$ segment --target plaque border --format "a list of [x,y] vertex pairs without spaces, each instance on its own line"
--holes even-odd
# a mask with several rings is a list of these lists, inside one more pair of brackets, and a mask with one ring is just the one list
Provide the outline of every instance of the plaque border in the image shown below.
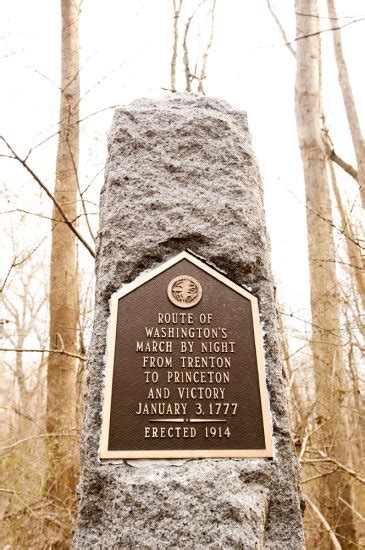
[[[140,276],[130,283],[124,284],[119,290],[112,294],[110,301],[110,315],[108,324],[106,354],[104,396],[102,411],[102,422],[99,453],[100,460],[127,459],[159,459],[182,458],[273,458],[272,434],[270,416],[269,398],[266,383],[264,349],[261,331],[259,311],[257,298],[245,289],[197,257],[185,250]],[[252,302],[251,307],[258,372],[259,385],[265,444],[265,449],[227,449],[155,450],[108,450],[112,389],[118,308],[119,299],[157,276],[183,259],[187,260]]]

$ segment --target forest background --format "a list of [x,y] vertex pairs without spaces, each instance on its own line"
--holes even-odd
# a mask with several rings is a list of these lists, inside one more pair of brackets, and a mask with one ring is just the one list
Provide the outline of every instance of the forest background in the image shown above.
[[[98,221],[98,200],[107,153],[106,142],[114,107],[141,97],[157,97],[186,90],[222,98],[238,109],[246,110],[264,182],[268,230],[270,234],[293,433],[302,468],[301,478],[306,504],[305,523],[307,548],[358,548],[364,541],[362,450],[364,429],[362,352],[364,291],[362,207],[359,187],[364,180],[365,151],[360,127],[365,118],[363,62],[365,11],[362,0],[336,0],[337,15],[332,0],[273,1],[161,0],[55,2],[15,0],[2,5],[0,56],[2,80],[0,108],[1,193],[0,198],[1,240],[0,284],[2,299],[0,318],[2,373],[0,389],[1,447],[0,512],[4,525],[0,541],[4,547],[69,547],[76,508],[75,491],[78,467],[77,445],[83,410],[84,368],[93,315],[93,250]],[[53,282],[62,280],[62,262],[74,266],[73,280],[64,279],[63,288],[49,282],[53,264]],[[70,335],[56,327],[66,310],[72,325]],[[69,293],[78,308],[58,309]],[[61,386],[63,369],[72,374]],[[67,391],[76,384],[76,395]],[[339,37],[344,55],[341,63]]]

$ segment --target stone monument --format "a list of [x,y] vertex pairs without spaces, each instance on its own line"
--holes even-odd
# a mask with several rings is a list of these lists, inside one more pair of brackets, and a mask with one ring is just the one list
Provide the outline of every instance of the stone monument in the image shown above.
[[304,548],[297,460],[290,435],[267,236],[264,215],[262,183],[252,149],[246,114],[233,109],[223,101],[200,96],[175,94],[163,100],[140,100],[116,111],[109,139],[109,157],[100,202],[100,227],[97,247],[95,320],[89,353],[86,409],[81,448],[81,476],[79,488],[79,512],[73,545],[76,549],[93,548],[283,548],[292,550]]

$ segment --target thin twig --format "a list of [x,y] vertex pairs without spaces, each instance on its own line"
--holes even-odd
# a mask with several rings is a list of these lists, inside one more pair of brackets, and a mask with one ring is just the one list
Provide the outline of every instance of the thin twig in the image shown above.
[[326,463],[326,462],[334,464],[340,469],[347,473],[361,483],[365,485],[365,478],[361,477],[357,472],[345,465],[340,462],[336,459],[328,456],[323,451],[316,449],[312,449],[312,451],[320,455],[322,458],[314,459],[306,459],[301,461],[304,463]]
[[[28,158],[34,150],[40,147],[46,143],[53,138],[57,136],[61,133],[61,130],[57,130],[57,131],[51,134],[35,145],[30,148],[25,158],[26,161]],[[73,125],[80,124],[89,118],[105,111],[119,107],[119,106],[120,105],[116,104],[108,107],[103,108],[87,115],[84,117],[72,123],[71,126]],[[61,125],[64,119],[59,121],[59,125]]]
[[311,434],[311,432],[307,432],[303,439],[301,449],[298,460],[301,462],[306,450],[306,446],[309,438]]
[[312,481],[316,479],[321,478],[328,475],[332,474],[335,470],[329,470],[331,471],[324,472],[320,474],[318,474],[308,478],[306,478],[300,481],[300,484],[304,484]]
[[283,44],[287,46],[290,44],[294,41],[298,41],[304,39],[310,38],[314,36],[317,36],[323,33],[333,31],[340,30],[344,28],[353,23],[364,21],[365,19],[364,17],[358,19],[350,21],[341,26],[324,29],[311,33],[305,35],[297,36],[293,41]]
[[27,252],[25,256],[20,259],[19,260],[19,255],[15,256],[11,264],[3,282],[0,289],[0,294],[3,292],[11,272],[14,267],[17,267],[26,262],[41,245],[44,241],[45,241],[46,237],[43,237],[41,240],[31,251]]
[[71,357],[76,358],[82,361],[86,361],[86,357],[78,354],[61,349],[27,349],[21,348],[23,349],[17,348],[0,348],[0,351],[8,352],[27,353],[33,353],[31,352],[40,353],[57,353],[63,355],[65,355]]
[[42,438],[57,437],[78,437],[78,433],[61,432],[59,433],[49,433],[39,434],[34,436],[30,436],[17,441],[14,443],[6,446],[0,447],[0,451],[5,451],[10,450],[20,445],[29,441]]
[[[46,215],[34,212],[29,211],[24,209],[16,208],[16,209],[0,212],[0,216],[1,215],[16,213],[21,213],[38,217],[55,222],[60,223],[65,223],[64,220],[60,220]],[[69,220],[73,223],[84,216],[86,215],[83,213],[81,213],[71,220]],[[96,212],[88,212],[87,216],[92,215],[98,215],[98,213]]]
[[365,247],[361,245],[359,240],[354,239],[349,235],[341,228],[337,227],[332,221],[328,219],[313,208],[310,203],[307,202],[306,207],[312,213],[317,216],[323,221],[327,223],[334,229],[343,235],[343,236],[351,241],[357,246],[362,249],[364,249]]
[[71,146],[67,136],[67,143],[75,177],[76,182],[78,191],[82,205],[83,210],[85,217],[86,222],[89,232],[90,236],[95,244],[95,236],[92,230],[88,215],[88,214],[82,192],[81,191],[80,184],[78,176],[78,172]]

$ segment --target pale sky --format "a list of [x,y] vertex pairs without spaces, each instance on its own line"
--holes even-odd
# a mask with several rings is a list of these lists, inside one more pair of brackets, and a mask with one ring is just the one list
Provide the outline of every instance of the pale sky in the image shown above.
[[[309,295],[303,177],[297,141],[294,111],[295,61],[287,49],[267,8],[266,0],[217,0],[214,40],[208,63],[206,94],[226,100],[235,107],[247,111],[255,150],[264,180],[267,221],[272,243],[272,261],[280,300],[288,311],[308,318]],[[80,181],[83,189],[103,167],[106,157],[106,139],[112,116],[112,109],[89,117],[93,113],[116,104],[126,104],[140,97],[158,97],[166,93],[161,88],[168,88],[172,41],[172,0],[83,0],[81,22],[81,118],[88,117],[81,125]],[[10,0],[2,3],[0,50],[1,89],[0,110],[1,132],[20,154],[57,131],[59,101],[60,57],[60,2],[47,0]],[[324,106],[335,147],[347,161],[354,161],[332,50],[332,35],[328,32],[323,34],[323,62]],[[1,159],[1,185],[5,186],[7,199],[0,200],[1,212],[15,208],[50,214],[51,206],[32,179],[13,161]],[[365,20],[348,25],[343,31],[343,40],[352,83],[362,122],[365,116],[363,62]],[[49,233],[49,221],[25,214],[22,226],[17,216],[12,217],[13,229],[20,248],[32,246]],[[33,152],[28,163],[52,189],[54,184],[56,139],[52,138]],[[365,16],[364,0],[337,0],[338,13],[345,23]],[[272,0],[290,38],[294,38],[294,0]],[[6,271],[12,256],[9,238],[9,216],[2,215],[2,255],[0,277]],[[341,175],[340,182],[351,205],[356,195],[356,189],[349,177]],[[87,195],[88,201],[97,202],[102,179],[101,173],[92,184]],[[198,29],[196,25],[192,30],[192,59],[199,53]],[[198,1],[185,0],[182,21],[192,12]],[[50,242],[48,238],[39,252],[47,256]],[[326,16],[325,2],[320,0],[321,15]],[[329,22],[323,17],[323,29],[329,28]],[[85,269],[92,269],[92,263],[87,261]],[[96,207],[90,204],[90,212],[96,212]]]

